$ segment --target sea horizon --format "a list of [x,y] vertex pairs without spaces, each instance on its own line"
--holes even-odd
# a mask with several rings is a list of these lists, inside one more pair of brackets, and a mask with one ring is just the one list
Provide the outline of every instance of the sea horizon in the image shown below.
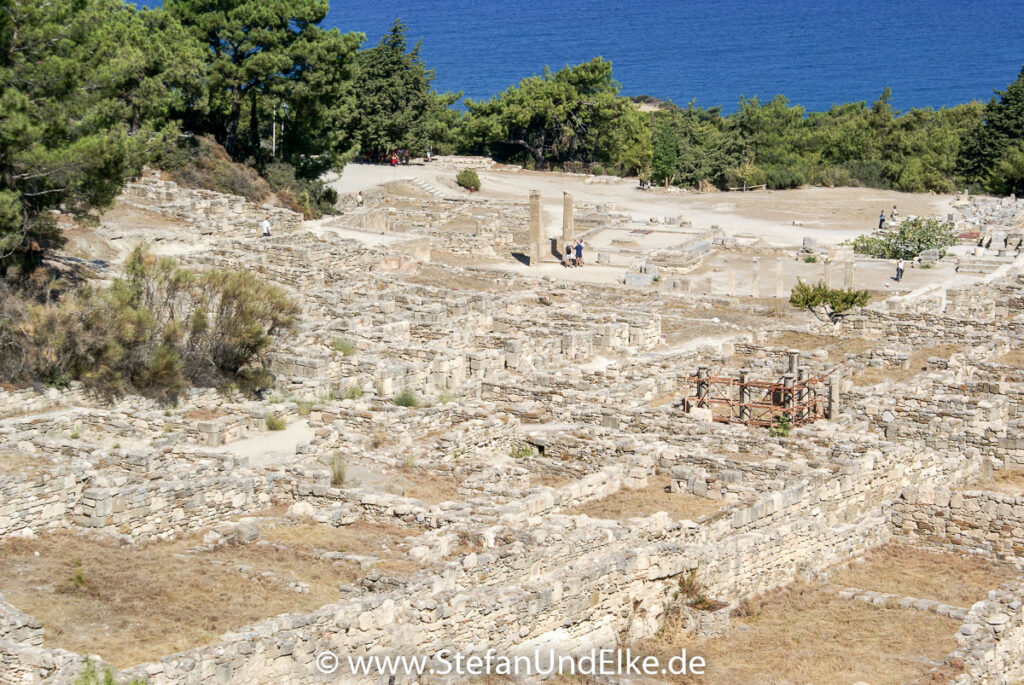
[[[398,17],[407,25],[410,45],[420,42],[422,59],[435,71],[434,88],[477,100],[487,99],[524,78],[601,56],[611,61],[624,96],[647,95],[682,106],[721,107],[725,113],[736,111],[740,97],[757,97],[764,102],[780,94],[811,111],[826,110],[834,104],[875,100],[888,86],[894,109],[949,107],[977,100],[985,102],[1015,79],[1024,64],[1024,22],[1012,18],[1024,16],[1024,0],[981,0],[967,8],[960,3],[914,0],[889,5],[861,0],[836,5],[800,0],[787,0],[769,5],[730,0],[713,3],[660,0],[634,5],[598,0],[563,0],[553,12],[549,3],[523,0],[485,6],[465,0],[431,3],[404,0],[380,0],[374,3],[332,2],[324,27],[365,33],[364,48],[375,45]],[[159,2],[148,0],[142,5],[159,6]]]

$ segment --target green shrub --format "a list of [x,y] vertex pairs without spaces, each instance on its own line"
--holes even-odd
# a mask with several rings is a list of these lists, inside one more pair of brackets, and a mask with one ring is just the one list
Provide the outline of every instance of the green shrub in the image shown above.
[[478,190],[481,188],[479,177],[475,169],[464,169],[458,172],[456,179],[457,184],[465,189]]
[[766,183],[767,179],[766,173],[760,168],[753,164],[744,164],[744,165],[730,169],[725,174],[724,181],[726,188],[741,188],[761,185]]
[[394,404],[398,406],[415,408],[419,406],[419,401],[415,393],[408,389],[403,389],[393,397]]
[[799,171],[788,167],[774,166],[767,169],[765,173],[765,183],[769,189],[794,189],[804,185],[805,181],[803,174]]
[[355,345],[349,340],[337,338],[331,341],[331,348],[336,351],[348,356],[355,352]]
[[173,258],[156,258],[143,247],[136,247],[125,263],[124,275],[105,287],[83,286],[54,303],[28,305],[15,310],[4,303],[4,311],[15,311],[18,318],[0,323],[0,380],[15,382],[44,381],[63,388],[72,380],[80,380],[91,390],[111,397],[131,391],[163,400],[173,400],[186,386],[227,387],[232,385],[247,391],[269,386],[272,380],[262,360],[275,335],[291,329],[299,307],[282,290],[250,273],[216,270],[195,273],[180,267]]
[[362,389],[356,384],[351,384],[343,391],[341,398],[343,399],[354,400],[362,397],[363,393]]
[[331,477],[331,482],[333,486],[340,486],[344,484],[346,479],[347,464],[337,455],[332,456],[330,461]]
[[439,404],[445,404],[457,400],[458,394],[450,390],[445,389],[441,391],[438,395],[437,400]]
[[533,446],[527,443],[522,443],[513,448],[508,455],[514,459],[522,459],[534,455],[534,450]]
[[958,240],[952,224],[941,222],[933,218],[919,218],[903,221],[895,232],[889,232],[879,235],[862,235],[849,242],[856,253],[888,259],[914,259],[926,250],[933,249],[938,250],[940,257],[945,256],[947,248],[956,244]]
[[779,437],[784,438],[789,437],[792,426],[789,416],[785,414],[776,415],[773,425],[769,429],[769,435],[773,437]]
[[817,261],[817,256],[813,255],[808,255],[804,257],[803,261],[806,263],[816,263]]
[[234,195],[240,195],[253,202],[260,203],[271,195],[272,189],[254,168],[232,161],[224,148],[208,136],[181,138],[178,144],[178,149],[167,153],[167,162],[163,167],[169,169],[172,180],[185,187],[204,189]]
[[828,288],[823,281],[812,286],[799,280],[791,291],[790,304],[795,307],[808,309],[820,319],[824,316],[830,321],[834,323],[839,320],[854,307],[862,307],[866,305],[869,298],[868,290],[848,290]]
[[280,431],[285,430],[286,426],[285,420],[277,415],[271,414],[266,417],[265,422],[266,428],[270,431]]

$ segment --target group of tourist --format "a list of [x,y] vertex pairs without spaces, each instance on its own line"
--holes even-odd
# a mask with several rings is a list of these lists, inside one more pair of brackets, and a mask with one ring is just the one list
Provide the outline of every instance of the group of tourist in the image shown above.
[[565,249],[565,253],[563,257],[563,266],[568,267],[583,267],[583,241],[578,239],[575,244],[567,243]]
[[[886,220],[886,217],[884,209],[880,212],[879,219],[878,230],[882,229]],[[894,205],[892,210],[890,214],[890,221],[896,221],[898,216],[897,207]]]

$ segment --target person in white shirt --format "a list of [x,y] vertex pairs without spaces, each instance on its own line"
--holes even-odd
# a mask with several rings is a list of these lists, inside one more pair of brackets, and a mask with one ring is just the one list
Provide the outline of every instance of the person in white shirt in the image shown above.
[[901,281],[903,276],[905,264],[903,259],[901,258],[897,262],[896,277],[897,282]]
[[261,225],[261,229],[262,237],[270,237],[271,233],[270,232],[270,224],[269,217],[265,217]]

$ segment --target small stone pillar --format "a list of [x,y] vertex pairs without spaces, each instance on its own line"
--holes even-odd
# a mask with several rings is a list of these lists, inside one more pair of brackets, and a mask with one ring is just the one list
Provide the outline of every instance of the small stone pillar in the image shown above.
[[827,287],[832,288],[832,261],[825,261],[824,266],[824,282]]
[[731,297],[735,297],[736,293],[736,275],[734,271],[729,272],[728,289],[728,295]]
[[559,245],[559,253],[564,255],[566,246],[575,244],[573,196],[567,192],[563,192],[563,203],[562,234],[561,241]]
[[783,278],[783,267],[782,260],[778,259],[776,265],[776,271],[775,275],[776,285],[776,297],[784,297],[785,294]]
[[844,265],[844,289],[850,289],[854,288],[854,270],[855,264],[852,260],[846,262]]
[[839,381],[835,378],[831,378],[827,381],[825,391],[826,395],[825,414],[825,418],[830,420],[837,414],[839,403]]
[[784,414],[788,416],[792,423],[794,416],[793,410],[794,406],[794,393],[795,375],[792,373],[788,373],[783,376],[783,384],[784,388],[783,395],[783,400]]
[[799,365],[800,352],[797,350],[787,350],[788,358],[788,372],[792,374],[797,373]]
[[709,406],[708,400],[709,386],[709,368],[706,366],[699,366],[697,376],[698,376],[697,387],[697,406],[701,408],[705,408]]
[[535,190],[531,190],[529,194],[530,201],[529,220],[529,252],[530,266],[534,266],[539,265],[543,252],[543,234],[541,222],[542,220],[540,191]]
[[797,391],[797,401],[799,408],[797,415],[797,420],[804,420],[810,418],[810,413],[807,405],[809,400],[809,392],[807,386],[807,381],[810,377],[810,368],[806,366],[801,366],[798,371],[798,377],[799,385]]
[[739,413],[740,420],[745,422],[749,420],[751,415],[751,408],[747,406],[750,402],[750,388],[745,384],[748,382],[749,370],[745,368],[739,371],[739,400],[740,404]]
[[760,257],[754,257],[753,260],[752,281],[751,288],[751,297],[758,298],[760,293]]

